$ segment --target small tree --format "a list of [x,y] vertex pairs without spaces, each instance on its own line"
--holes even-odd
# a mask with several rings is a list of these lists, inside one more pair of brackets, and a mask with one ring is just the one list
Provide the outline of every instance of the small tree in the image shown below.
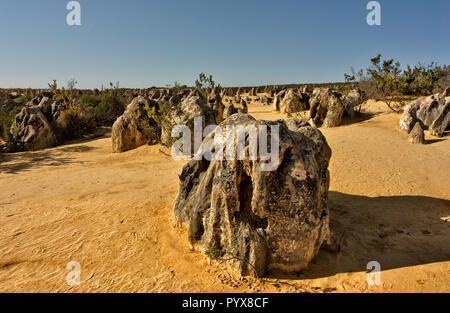
[[52,83],[48,83],[49,88],[53,91],[56,91],[57,87],[57,80],[53,80],[53,81]]
[[67,89],[69,90],[73,90],[78,83],[78,81],[74,78],[70,79],[67,83]]
[[406,69],[402,71],[400,68],[400,63],[396,62],[392,59],[382,60],[380,54],[370,60],[371,64],[366,70],[361,69],[357,72],[351,67],[351,73],[344,75],[346,82],[351,82],[355,83],[371,98],[384,101],[391,110],[398,112],[392,107],[391,103],[395,100],[401,103],[409,99],[401,96],[408,95],[422,96],[441,91],[450,86],[450,67],[446,66],[440,66],[434,62],[426,66],[419,63],[414,68],[408,65]]
[[394,61],[394,59],[381,60],[381,54],[378,55],[370,60],[371,64],[365,71],[362,69],[356,73],[352,67],[352,74],[345,74],[344,77],[347,82],[357,82],[362,90],[366,93],[368,97],[378,100],[384,101],[391,110],[398,113],[391,105],[395,95],[398,95],[400,78],[401,74],[400,63]]
[[112,125],[117,118],[122,115],[126,107],[126,101],[120,91],[119,86],[119,81],[114,85],[111,81],[109,84],[111,88],[103,91],[99,101],[95,105],[94,109],[97,122],[102,125]]
[[438,80],[438,84],[439,88],[444,89],[448,87],[450,87],[450,66],[447,66],[444,72],[442,77]]
[[179,82],[175,81],[173,85],[174,86],[170,86],[167,88],[169,88],[175,93],[179,92],[188,87],[185,85],[181,85]]
[[210,90],[217,88],[217,89],[221,89],[221,85],[219,84],[216,85],[215,81],[213,79],[212,75],[208,75],[210,76],[208,77],[202,72],[203,73],[199,74],[199,79],[196,80],[195,83],[196,88],[206,93]]

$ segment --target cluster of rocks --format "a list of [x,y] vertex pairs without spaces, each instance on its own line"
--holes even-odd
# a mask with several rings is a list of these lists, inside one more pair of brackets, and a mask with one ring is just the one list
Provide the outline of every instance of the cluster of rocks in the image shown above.
[[292,113],[309,110],[310,116],[310,124],[316,127],[335,127],[341,125],[343,117],[347,116],[350,120],[355,117],[355,107],[362,104],[365,100],[363,93],[359,89],[352,90],[345,96],[329,88],[315,88],[311,94],[306,93],[308,88],[304,87],[297,90],[292,89],[282,90],[275,95],[272,104],[273,111],[279,111],[282,113]]
[[[61,102],[54,100],[54,95],[50,92],[43,92],[25,104],[21,111],[16,116],[10,130],[14,150],[19,151],[33,151],[53,147],[62,143],[66,136],[70,136],[68,127],[69,121],[65,107]],[[84,116],[86,126],[93,130],[96,126],[92,116]]]
[[[355,108],[360,105],[366,100],[364,93],[357,89],[351,90],[348,94],[344,95],[329,88],[315,88],[312,93],[308,93],[308,86],[296,88],[281,89],[273,86],[267,86],[264,88],[251,88],[248,93],[248,96],[243,97],[239,88],[234,96],[234,101],[239,104],[243,98],[247,102],[259,103],[263,105],[272,105],[273,111],[278,111],[284,114],[290,114],[309,110],[311,125],[318,127],[335,127],[341,125],[343,117],[348,117],[350,120],[355,118]],[[261,90],[264,94],[257,95]]]
[[[329,182],[328,166],[331,155],[331,150],[321,132],[307,123],[296,119],[280,120],[275,122],[258,121],[246,114],[237,113],[231,116],[219,125],[224,130],[230,125],[254,126],[258,129],[264,126],[269,130],[271,125],[278,125],[280,141],[278,167],[273,171],[260,171],[264,161],[247,159],[239,161],[219,160],[192,160],[184,166],[179,176],[180,184],[174,207],[174,214],[177,220],[189,227],[188,238],[192,245],[199,247],[210,257],[220,259],[236,269],[243,275],[262,276],[268,269],[279,269],[285,271],[296,271],[306,268],[323,244],[330,244],[329,215],[327,201]],[[212,133],[202,141],[204,146],[211,139]],[[250,140],[246,137],[246,146]],[[268,138],[273,135],[269,131]]]
[[[225,107],[219,92],[213,89],[207,98],[198,90],[184,90],[177,93],[171,94],[159,92],[158,90],[149,97],[141,96],[136,97],[128,106],[124,114],[116,120],[112,128],[112,152],[122,152],[133,149],[145,144],[161,143],[167,145],[171,145],[174,139],[172,136],[172,130],[175,125],[187,125],[194,133],[194,118],[199,117],[202,119],[202,130],[209,125],[219,124],[228,113],[230,107]],[[159,107],[163,104],[163,108]]]
[[[136,148],[142,145],[160,142],[165,145],[171,145],[174,138],[171,137],[172,128],[176,125],[185,125],[189,126],[193,134],[194,120],[195,117],[201,117],[203,130],[207,125],[218,125],[225,119],[237,113],[248,113],[247,101],[240,96],[240,90],[233,96],[234,100],[239,104],[238,108],[234,105],[232,99],[229,98],[229,102],[225,104],[222,97],[232,93],[225,90],[211,89],[208,95],[205,96],[204,92],[197,89],[186,89],[176,92],[166,89],[155,89],[145,95],[140,95],[134,98],[127,108],[124,114],[116,120],[113,126],[112,137],[112,148],[113,152],[122,152]],[[166,112],[158,112],[162,103]],[[147,116],[150,110],[156,113],[152,116]]]
[[405,109],[402,117],[399,123],[399,129],[404,132],[410,134],[410,140],[415,143],[424,143],[423,134],[423,130],[429,130],[431,135],[439,137],[443,136],[445,131],[449,129],[450,125],[450,87],[443,92],[425,97],[421,97],[416,100],[411,102]]

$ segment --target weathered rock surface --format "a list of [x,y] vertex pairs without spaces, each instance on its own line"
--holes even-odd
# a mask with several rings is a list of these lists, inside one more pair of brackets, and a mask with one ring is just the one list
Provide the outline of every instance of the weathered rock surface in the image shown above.
[[275,96],[272,104],[272,110],[275,111],[280,111],[280,102],[281,102],[278,96]]
[[307,95],[300,94],[300,95],[296,93],[293,89],[289,89],[280,104],[280,112],[283,113],[293,113],[303,111],[308,109],[309,107],[308,100],[306,96]]
[[241,99],[241,97],[239,93],[240,92],[237,92],[234,99],[236,103],[240,103]]
[[446,129],[448,129],[450,125],[450,99],[448,99],[440,114],[439,115],[430,126],[430,133],[435,136],[442,137]]
[[53,147],[61,143],[60,142],[55,132],[47,118],[38,106],[32,106],[31,104],[24,107],[19,114],[16,115],[15,120],[10,130],[15,147],[19,151],[33,151]]
[[232,104],[228,104],[230,105],[226,106],[224,111],[223,118],[226,119],[232,115],[238,113],[238,109]]
[[[286,271],[296,271],[306,268],[317,253],[323,243],[329,239],[329,213],[327,205],[329,182],[328,165],[332,152],[320,131],[301,121],[294,119],[273,122],[256,120],[245,114],[235,114],[220,124],[223,130],[228,125],[254,125],[258,128],[266,124],[268,131],[268,142],[272,134],[269,125],[279,125],[280,155],[277,169],[270,172],[260,171],[263,162],[259,160],[230,161],[226,160],[192,160],[184,166],[180,174],[180,186],[174,207],[174,215],[178,221],[189,226],[189,241],[195,246],[200,246],[208,256],[224,260],[243,274],[261,276],[269,269],[280,269]],[[211,133],[203,142],[204,146],[215,133]]]
[[315,88],[311,96],[310,101],[310,116],[314,124],[318,127],[323,127],[325,128],[332,127],[340,126],[342,117],[345,111],[345,107],[341,100],[341,94],[328,88]]
[[214,88],[208,98],[208,100],[209,106],[213,109],[215,117],[215,120],[216,124],[220,124],[222,122],[224,113],[225,106],[222,102],[222,99],[219,93]]
[[124,152],[146,144],[156,144],[159,140],[161,129],[157,122],[148,116],[148,112],[145,107],[147,102],[149,108],[158,105],[155,101],[146,98],[142,96],[138,96],[128,105],[123,115],[118,118],[113,125],[112,130],[112,152],[117,153]]
[[[207,100],[203,96],[199,90],[194,89],[183,100],[178,106],[174,106],[169,114],[162,119],[164,119],[161,125],[162,130],[161,133],[161,144],[170,145],[173,143],[173,139],[171,135],[172,129],[175,125],[185,125],[189,127],[191,131],[191,134],[194,134],[194,117],[200,117],[202,122],[202,131],[207,126],[216,124],[215,117],[215,113],[211,107],[207,104]],[[192,135],[192,147],[194,147],[193,143],[194,137]]]
[[260,102],[264,105],[270,105],[272,101],[272,100],[273,99],[268,97],[264,95],[260,98]]
[[354,89],[349,92],[346,96],[342,97],[342,101],[347,115],[352,120],[355,116],[355,107],[356,107],[362,104],[364,100],[364,97],[360,90],[356,89]]
[[[65,136],[70,137],[68,133],[68,121],[65,108],[61,103],[54,100],[52,93],[46,92],[42,92],[25,104],[25,106],[17,116],[16,114],[15,121],[11,127],[10,132],[12,136],[13,149],[17,151],[33,151],[53,147],[60,144],[64,141]],[[93,119],[91,123],[96,124]]]
[[450,97],[445,97],[447,90],[443,93],[419,98],[411,102],[405,109],[402,117],[399,123],[399,130],[409,133],[418,121],[423,129],[429,129],[432,134],[438,136],[442,136],[446,129],[448,129],[450,125],[450,121],[448,104],[450,103]]
[[243,113],[247,114],[248,112],[248,107],[247,102],[243,99],[241,99],[240,103],[241,107],[238,110],[242,113]]
[[409,135],[409,140],[411,143],[418,144],[425,144],[425,137],[424,132],[419,122],[416,122],[416,123]]
[[287,91],[288,90],[284,89],[282,90],[279,92],[278,92],[276,96],[280,99],[283,99],[285,96],[287,92]]
[[184,89],[186,90],[183,90],[174,94],[169,98],[169,102],[173,104],[174,105],[179,105],[182,100],[187,96],[188,96],[190,92],[188,89]]

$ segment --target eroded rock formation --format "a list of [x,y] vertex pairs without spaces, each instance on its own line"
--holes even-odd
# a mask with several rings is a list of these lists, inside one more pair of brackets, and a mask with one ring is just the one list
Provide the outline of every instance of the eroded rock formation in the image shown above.
[[312,120],[311,123],[319,127],[335,127],[341,125],[341,120],[346,108],[341,99],[341,95],[337,92],[333,91],[329,88],[315,88],[309,102],[310,106],[310,116]]
[[[174,214],[177,220],[189,227],[188,240],[195,246],[201,247],[208,256],[224,260],[243,274],[261,276],[269,269],[280,269],[286,271],[295,271],[306,268],[318,252],[323,243],[329,239],[329,213],[327,205],[329,182],[328,166],[332,152],[321,132],[302,121],[294,119],[275,121],[258,121],[246,114],[236,114],[221,122],[220,126],[224,131],[227,125],[244,126],[254,125],[258,129],[265,125],[268,129],[268,142],[271,142],[271,136],[275,136],[269,125],[278,125],[280,138],[278,167],[273,171],[260,171],[263,161],[259,160],[192,160],[184,166],[179,176],[180,186],[174,207]],[[204,147],[216,133],[212,132],[203,142]],[[248,136],[246,142],[248,147]]]
[[416,122],[416,123],[409,135],[409,140],[411,143],[418,144],[425,144],[425,137],[424,132],[419,122]]
[[448,129],[450,125],[450,97],[448,96],[449,88],[447,88],[445,92],[441,94],[440,93],[425,97],[421,97],[416,100],[411,102],[405,109],[402,117],[399,123],[399,130],[410,133],[416,122],[420,122],[422,129],[429,129],[432,135],[441,137],[447,128]]
[[215,120],[216,124],[220,124],[222,122],[224,113],[225,106],[222,102],[222,99],[219,92],[215,89],[212,89],[212,91],[208,98],[208,102],[209,106],[213,109],[215,116]]
[[157,106],[156,102],[139,95],[128,105],[123,115],[118,118],[113,125],[112,130],[112,152],[117,153],[124,152],[136,148],[145,144],[154,144],[158,142],[160,137],[161,129],[157,122],[148,115],[148,109]]
[[[207,104],[207,101],[199,90],[194,89],[183,100],[178,106],[174,106],[168,114],[162,117],[161,128],[162,128],[161,135],[161,143],[171,146],[173,139],[171,134],[172,132],[172,128],[176,125],[185,125],[189,127],[193,135],[194,133],[194,118],[199,117],[201,118],[202,126],[202,130],[207,126],[216,124],[216,118],[214,110]],[[192,136],[192,141],[194,140],[194,136]]]
[[15,147],[19,151],[33,151],[53,147],[60,143],[55,132],[47,118],[37,106],[25,106],[15,118],[15,121],[10,130]]
[[306,94],[300,94],[296,93],[293,89],[289,89],[282,100],[280,104],[280,109],[281,113],[293,113],[303,111],[308,109],[309,107],[308,98]]

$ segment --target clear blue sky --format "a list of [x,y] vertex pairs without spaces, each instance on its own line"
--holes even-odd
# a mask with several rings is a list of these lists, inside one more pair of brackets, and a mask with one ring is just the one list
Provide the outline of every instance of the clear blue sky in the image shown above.
[[65,85],[70,78],[77,78],[80,88],[94,88],[111,81],[120,81],[121,87],[137,87],[164,86],[175,81],[191,86],[200,72],[211,73],[216,81],[226,86],[342,81],[344,73],[349,71],[350,66],[357,68],[367,65],[369,59],[379,53],[386,57],[394,57],[404,65],[435,61],[441,64],[450,64],[450,0],[381,0],[382,26],[368,26],[366,22],[368,0],[225,0],[81,0],[82,26],[67,26],[66,21],[68,0],[0,0],[0,87],[45,87],[53,78]]

